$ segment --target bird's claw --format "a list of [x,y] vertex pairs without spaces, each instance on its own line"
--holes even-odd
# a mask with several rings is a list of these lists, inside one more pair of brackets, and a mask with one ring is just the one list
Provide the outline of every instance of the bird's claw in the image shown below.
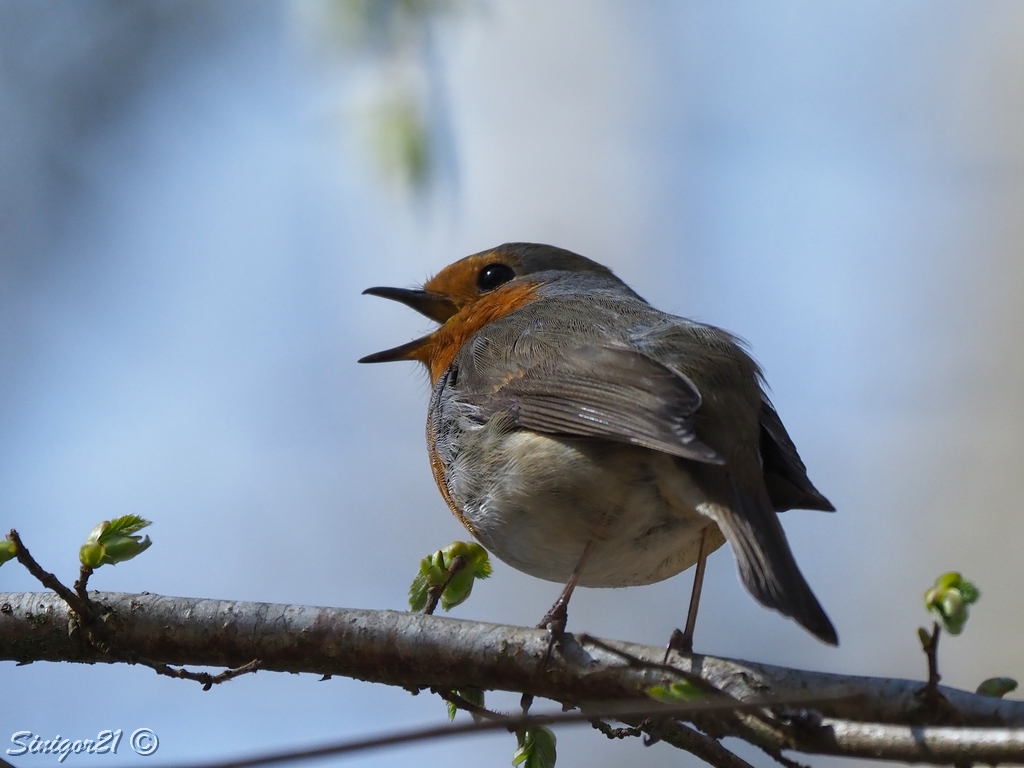
[[547,650],[545,655],[544,664],[546,666],[556,646],[560,646],[564,637],[567,624],[567,602],[559,600],[550,609],[538,625],[538,628],[547,630],[548,640]]
[[680,654],[685,655],[693,654],[693,638],[692,633],[685,633],[678,629],[674,629],[666,647],[663,663],[667,663],[670,655],[673,650]]

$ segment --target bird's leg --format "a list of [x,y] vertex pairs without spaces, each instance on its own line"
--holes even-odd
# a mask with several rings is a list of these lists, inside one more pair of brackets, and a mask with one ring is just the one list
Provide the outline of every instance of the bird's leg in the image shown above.
[[663,663],[667,663],[669,655],[672,650],[685,654],[692,653],[695,624],[701,595],[707,557],[706,547],[709,528],[705,527],[702,531],[687,618],[684,630],[675,629],[671,636],[665,652]]
[[547,629],[549,634],[549,645],[546,659],[549,656],[554,645],[559,642],[564,634],[567,621],[567,608],[569,600],[579,580],[596,543],[596,536],[587,543],[581,556],[572,571],[560,595],[539,624],[538,628]]
[[702,532],[693,584],[683,638],[687,652],[692,652],[692,642],[706,568],[707,556],[707,543],[709,527],[705,527]]

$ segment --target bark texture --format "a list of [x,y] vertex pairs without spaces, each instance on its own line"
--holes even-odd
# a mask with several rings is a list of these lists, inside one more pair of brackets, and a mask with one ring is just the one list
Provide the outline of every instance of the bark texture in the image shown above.
[[[504,690],[528,693],[598,711],[604,703],[649,702],[643,690],[680,679],[659,665],[664,649],[611,641],[599,641],[608,648],[570,636],[545,666],[548,639],[545,631],[418,614],[116,593],[89,592],[98,619],[84,627],[62,599],[54,593],[0,593],[0,659],[19,662],[154,663],[235,668],[257,661],[261,670],[344,676],[383,684],[419,688]],[[991,698],[940,686],[940,698],[922,696],[924,682],[827,674],[696,654],[672,657],[672,665],[741,702],[777,699],[780,705],[754,713],[714,713],[688,718],[712,736],[737,735],[769,749],[941,764],[955,762],[1024,762],[1024,702]],[[814,698],[813,705],[793,703]]]

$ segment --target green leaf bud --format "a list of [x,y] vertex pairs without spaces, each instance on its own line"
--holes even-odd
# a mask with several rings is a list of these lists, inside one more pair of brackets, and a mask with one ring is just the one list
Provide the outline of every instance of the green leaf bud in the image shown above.
[[523,765],[523,768],[553,768],[556,761],[556,738],[552,731],[545,727],[537,727],[524,730],[517,734],[518,746],[512,761],[513,766]]
[[0,565],[12,559],[16,558],[17,554],[17,547],[8,535],[4,540],[0,541]]
[[112,565],[130,560],[148,549],[152,543],[149,537],[115,535],[102,545],[104,549],[104,557],[101,564],[108,564]]
[[674,681],[667,686],[654,686],[644,691],[648,696],[662,703],[671,704],[693,701],[703,698],[705,693],[688,680]]
[[95,568],[108,564],[112,565],[132,559],[150,547],[152,542],[148,536],[143,537],[132,534],[152,524],[137,515],[127,515],[108,521],[103,521],[92,529],[85,543],[80,549],[80,561],[83,566]]
[[918,636],[923,648],[927,649],[932,640],[931,633],[926,629],[922,627],[918,627]]
[[94,568],[98,568],[102,563],[104,552],[103,546],[93,542],[90,542],[83,545],[80,549],[80,561],[83,566]]
[[[447,611],[463,602],[470,596],[475,579],[487,578],[491,572],[489,557],[485,549],[479,545],[471,542],[456,541],[422,559],[419,572],[412,583],[409,593],[409,603],[412,610],[421,611],[427,605],[429,589],[444,587],[440,602],[442,608]],[[462,558],[463,565],[454,575],[451,571],[456,558]]]
[[980,684],[977,689],[977,693],[980,695],[997,698],[1001,698],[1007,694],[1017,689],[1018,685],[1017,681],[1008,677],[996,677],[987,679]]
[[940,624],[952,635],[957,635],[962,632],[969,616],[968,606],[976,602],[981,595],[975,585],[968,581],[958,572],[948,572],[936,579],[935,585],[924,593],[925,608],[935,614]]

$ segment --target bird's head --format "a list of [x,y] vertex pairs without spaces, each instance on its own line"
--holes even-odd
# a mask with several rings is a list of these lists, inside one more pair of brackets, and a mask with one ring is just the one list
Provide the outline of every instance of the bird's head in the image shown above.
[[593,261],[566,250],[547,245],[526,243],[509,243],[464,258],[446,267],[419,288],[372,287],[362,292],[401,302],[442,325],[434,332],[411,342],[361,358],[360,363],[389,362],[399,360],[417,360],[426,364],[434,381],[448,366],[463,344],[481,328],[535,300],[543,286],[565,277],[567,273],[591,273],[618,282],[609,269]]

